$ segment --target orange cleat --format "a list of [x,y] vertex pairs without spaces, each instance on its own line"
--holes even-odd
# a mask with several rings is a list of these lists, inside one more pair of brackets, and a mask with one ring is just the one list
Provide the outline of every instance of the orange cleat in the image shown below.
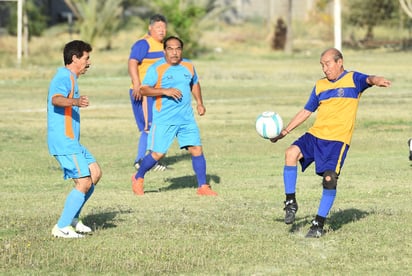
[[202,186],[197,189],[197,193],[198,195],[207,196],[217,196],[218,194],[212,190],[209,184],[203,184]]
[[132,175],[132,189],[134,194],[139,195],[144,195],[144,179],[139,177],[137,180],[135,177],[135,175]]

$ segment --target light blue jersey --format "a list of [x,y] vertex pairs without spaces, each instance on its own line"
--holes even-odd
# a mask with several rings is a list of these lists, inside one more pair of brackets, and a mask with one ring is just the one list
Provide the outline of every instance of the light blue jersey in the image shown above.
[[47,136],[48,148],[51,155],[65,155],[82,152],[82,148],[79,142],[80,136],[80,114],[78,106],[60,107],[54,106],[52,103],[52,98],[57,95],[61,95],[68,98],[79,98],[79,91],[77,81],[77,76],[68,69],[64,67],[60,67],[50,83],[48,94],[47,103],[47,118],[48,128]]
[[148,86],[158,88],[172,88],[179,89],[182,94],[182,98],[178,100],[165,96],[156,96],[153,105],[153,124],[162,125],[178,125],[195,123],[192,105],[192,99],[191,88],[193,85],[198,83],[198,77],[192,63],[188,60],[184,59],[177,65],[171,65],[166,62],[165,57],[150,66],[142,83],[142,86]]

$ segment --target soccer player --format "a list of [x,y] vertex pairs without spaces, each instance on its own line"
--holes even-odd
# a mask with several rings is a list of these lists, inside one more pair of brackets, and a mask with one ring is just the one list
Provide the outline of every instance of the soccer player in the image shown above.
[[80,75],[85,74],[91,64],[89,54],[92,50],[91,46],[87,43],[79,40],[75,40],[66,44],[63,51],[64,63],[64,67],[59,68],[50,83],[47,102],[47,140],[49,153],[54,156],[62,168],[64,179],[72,178],[74,182],[74,187],[67,197],[60,217],[57,223],[52,230],[52,235],[56,237],[71,238],[80,238],[84,236],[80,233],[88,233],[92,231],[91,228],[83,224],[79,217],[81,210],[94,191],[94,185],[96,185],[102,176],[101,170],[94,157],[80,142],[80,108],[85,108],[89,106],[89,100],[87,96],[80,95],[77,79]]
[[295,215],[298,209],[295,192],[297,177],[297,163],[300,162],[303,172],[314,161],[316,174],[322,177],[323,192],[317,214],[306,237],[321,237],[324,233],[323,227],[327,216],[334,202],[336,195],[337,182],[348,151],[354,129],[355,119],[359,101],[364,90],[374,85],[381,87],[389,87],[391,82],[383,77],[363,74],[355,71],[345,71],[343,64],[343,57],[341,52],[334,48],[326,49],[321,55],[320,62],[325,77],[317,81],[304,108],[296,114],[279,136],[270,140],[276,142],[284,137],[309,118],[312,113],[317,111],[317,116],[315,122],[309,130],[289,146],[285,153],[285,164],[283,174],[286,199],[284,203],[285,217],[284,222],[291,225],[295,220]]
[[[167,22],[165,17],[159,14],[155,14],[150,19],[148,30],[148,33],[134,43],[131,49],[128,64],[128,71],[132,83],[129,92],[133,112],[140,135],[137,148],[137,154],[134,163],[135,169],[139,168],[141,159],[145,156],[147,149],[147,136],[152,123],[152,98],[150,97],[142,96],[140,92],[141,82],[143,79],[149,66],[161,58],[164,57],[163,46],[162,42],[166,34],[167,28]],[[167,167],[164,165],[158,163],[153,167],[153,171],[164,171]]]
[[206,161],[203,153],[199,130],[194,117],[192,105],[192,94],[197,104],[197,111],[200,116],[204,115],[206,111],[203,103],[200,85],[197,74],[193,65],[189,60],[182,58],[183,42],[177,37],[171,36],[164,40],[164,46],[165,58],[161,59],[150,67],[142,83],[141,91],[142,95],[146,96],[155,97],[153,105],[153,119],[152,126],[149,133],[148,145],[149,153],[144,157],[136,174],[132,175],[132,190],[137,195],[144,195],[144,177],[147,171],[151,169],[160,159],[164,157],[167,151],[176,137],[181,148],[187,149],[192,156],[192,165],[197,178],[198,185],[197,194],[202,195],[215,196],[217,195],[206,182]]

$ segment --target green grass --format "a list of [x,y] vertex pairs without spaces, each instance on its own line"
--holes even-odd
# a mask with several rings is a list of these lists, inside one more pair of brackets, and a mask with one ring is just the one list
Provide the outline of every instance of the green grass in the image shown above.
[[[312,167],[298,177],[297,193],[300,206],[294,226],[283,224],[283,190],[282,173],[284,149],[307,129],[313,118],[276,145],[262,139],[254,131],[254,120],[259,113],[266,110],[278,111],[286,122],[304,105],[315,80],[322,76],[318,58],[321,49],[289,56],[262,50],[262,45],[245,45],[220,55],[216,53],[195,61],[201,80],[207,112],[206,116],[197,118],[201,131],[208,168],[208,179],[220,196],[213,198],[195,196],[196,181],[192,171],[190,157],[174,143],[165,160],[173,169],[165,172],[150,172],[146,177],[146,195],[136,198],[131,191],[130,177],[134,171],[132,164],[136,149],[137,133],[127,93],[129,82],[126,67],[129,43],[118,44],[113,52],[92,52],[92,69],[80,79],[80,91],[90,97],[91,107],[82,110],[82,141],[96,157],[103,170],[103,177],[83,212],[83,221],[95,229],[93,235],[81,240],[62,240],[52,238],[50,233],[59,216],[66,196],[72,187],[72,182],[64,181],[56,160],[48,155],[46,140],[46,100],[48,83],[60,61],[61,40],[49,42],[48,49],[53,59],[37,56],[25,62],[21,68],[11,66],[0,68],[0,153],[0,274],[69,275],[114,274],[263,275],[411,275],[412,214],[411,193],[412,166],[409,161],[406,141],[412,136],[412,78],[409,72],[412,59],[409,53],[377,50],[366,52],[344,51],[346,68],[385,76],[394,81],[390,89],[372,88],[366,92],[361,101],[353,142],[339,181],[336,201],[326,225],[328,233],[320,239],[304,239],[310,221],[316,213],[321,193],[321,179],[315,175]],[[33,53],[41,54],[40,47],[34,44]]]

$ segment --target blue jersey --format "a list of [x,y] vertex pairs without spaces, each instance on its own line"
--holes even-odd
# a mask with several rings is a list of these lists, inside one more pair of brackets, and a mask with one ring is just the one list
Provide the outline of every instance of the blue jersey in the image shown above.
[[[140,39],[132,46],[130,54],[129,59],[133,59],[137,60],[139,64],[138,71],[139,77],[141,81],[144,77],[146,73],[148,68],[154,63],[164,56],[163,46],[162,42],[157,41],[147,34]],[[130,88],[133,88],[132,84]]]
[[166,62],[165,58],[162,58],[151,66],[148,70],[146,75],[142,83],[142,86],[148,86],[158,88],[175,88],[180,90],[182,94],[182,98],[178,100],[165,96],[156,96],[153,105],[153,124],[162,125],[177,125],[195,123],[195,119],[193,114],[191,89],[193,85],[198,83],[198,77],[192,63],[188,60],[184,59],[177,65],[171,65]]
[[47,132],[47,138],[48,148],[51,155],[64,155],[82,152],[82,148],[79,142],[80,138],[80,116],[79,107],[75,106],[63,107],[54,106],[52,103],[52,98],[57,95],[61,95],[67,98],[79,98],[79,91],[77,81],[77,76],[68,69],[64,67],[60,67],[50,83],[48,94],[47,103],[47,121],[48,125]]
[[366,82],[368,75],[357,72],[350,72],[344,71],[340,77],[335,81],[331,81],[325,78],[319,80],[313,89],[309,99],[304,108],[312,112],[317,111],[316,119],[313,125],[308,132],[318,138],[333,141],[340,141],[348,145],[350,144],[354,128],[358,104],[363,91],[371,86]]

